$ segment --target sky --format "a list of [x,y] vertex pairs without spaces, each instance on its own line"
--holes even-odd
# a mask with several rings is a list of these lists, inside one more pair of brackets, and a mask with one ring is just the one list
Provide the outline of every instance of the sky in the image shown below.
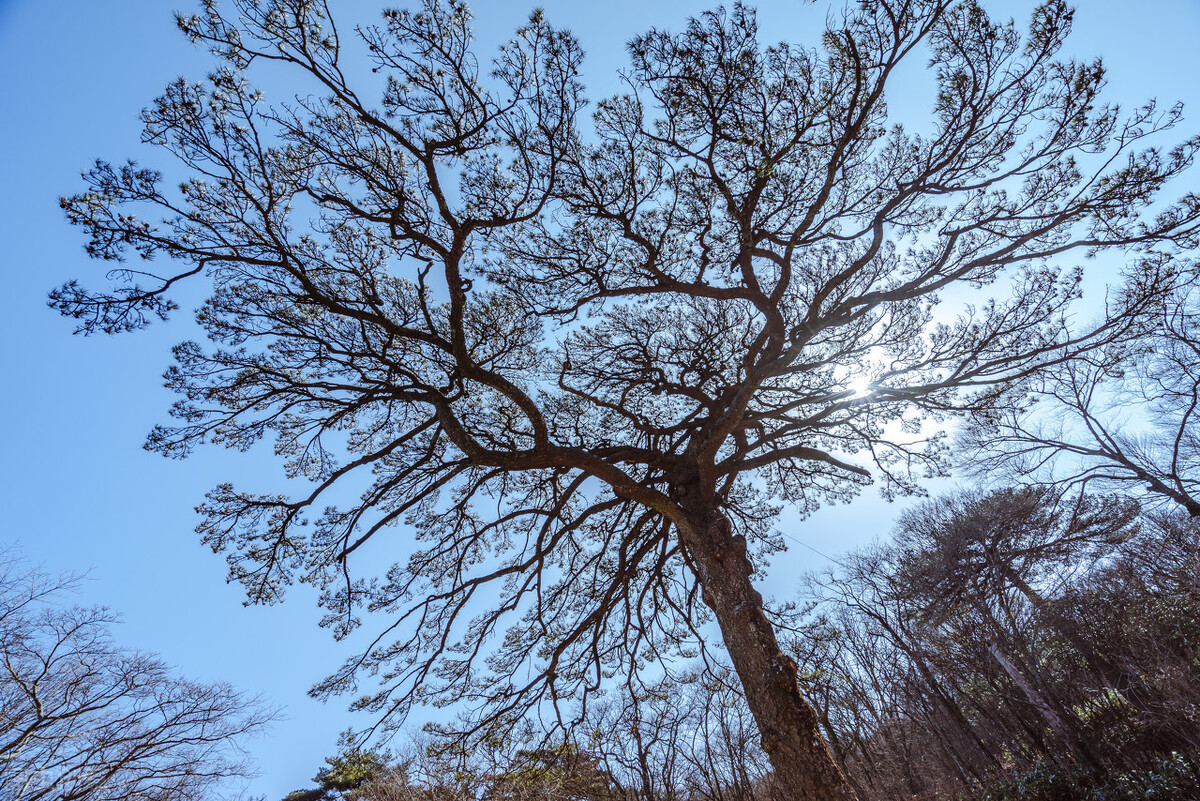
[[[192,11],[185,0],[0,0],[0,229],[4,283],[0,295],[0,414],[2,439],[0,545],[17,542],[28,559],[53,571],[89,571],[79,602],[108,605],[125,616],[116,636],[129,647],[155,651],[192,678],[228,681],[281,707],[288,719],[251,748],[262,775],[249,789],[272,801],[305,784],[333,749],[338,731],[369,722],[351,717],[337,701],[324,706],[306,697],[305,690],[343,660],[345,653],[316,623],[319,616],[311,595],[296,590],[282,606],[243,609],[240,588],[224,584],[224,560],[198,544],[193,507],[219,481],[259,488],[280,472],[268,448],[246,454],[209,448],[184,461],[167,461],[140,448],[149,427],[164,420],[172,398],[161,383],[172,345],[193,335],[187,313],[144,332],[113,337],[71,337],[71,324],[44,307],[46,292],[72,277],[97,285],[101,270],[83,253],[83,234],[64,222],[56,199],[80,189],[79,172],[97,158],[167,167],[166,156],[139,145],[138,111],[178,75],[200,78],[211,68],[210,56],[191,47],[174,29],[170,10]],[[1109,71],[1109,96],[1128,106],[1156,96],[1163,102],[1184,101],[1192,110],[1178,138],[1200,130],[1200,94],[1192,49],[1200,34],[1200,0],[1085,0],[1067,51],[1079,57],[1103,56]],[[670,0],[613,0],[597,3],[543,0],[550,22],[573,29],[589,54],[584,76],[595,99],[613,91],[626,40],[652,26],[677,28],[706,5]],[[897,510],[869,494],[849,507],[824,510],[804,521],[784,521],[797,547],[774,560],[771,589],[786,592],[787,578],[822,561],[817,552],[835,555],[886,532]],[[773,0],[758,5],[763,39],[814,43],[829,4]],[[500,42],[526,17],[534,3],[523,0],[489,0],[474,3],[481,41]],[[376,6],[365,0],[334,0],[339,20],[374,21]],[[1024,0],[996,0],[987,6],[1000,15],[1026,19],[1033,4]],[[923,64],[916,63],[907,78],[919,86]]]

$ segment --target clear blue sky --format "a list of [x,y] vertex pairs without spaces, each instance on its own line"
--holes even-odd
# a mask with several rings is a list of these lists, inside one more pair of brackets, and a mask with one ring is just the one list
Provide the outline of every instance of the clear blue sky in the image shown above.
[[[169,167],[164,155],[140,147],[137,112],[178,74],[201,78],[211,62],[174,31],[170,10],[193,10],[184,0],[0,0],[0,263],[5,267],[0,316],[3,441],[1,544],[19,540],[27,556],[53,570],[92,570],[83,602],[107,604],[126,616],[118,637],[130,646],[156,651],[194,678],[229,680],[282,706],[291,718],[253,748],[264,776],[251,788],[272,801],[307,782],[342,730],[356,722],[336,703],[323,707],[304,696],[307,688],[342,660],[343,652],[318,626],[312,597],[297,590],[282,607],[243,609],[239,588],[224,585],[224,562],[198,545],[192,508],[219,480],[262,487],[278,473],[269,451],[246,455],[209,449],[184,462],[166,461],[141,449],[142,438],[172,402],[159,380],[173,344],[191,335],[186,312],[169,325],[122,337],[70,337],[70,324],[44,308],[45,292],[72,276],[96,284],[99,268],[84,257],[82,233],[63,223],[56,198],[78,190],[78,172],[97,157]],[[1200,0],[1083,0],[1070,50],[1079,56],[1103,55],[1109,67],[1111,96],[1128,105],[1155,95],[1163,101],[1184,100],[1192,110],[1186,132],[1200,130],[1200,100],[1194,52],[1200,37]],[[626,39],[652,25],[677,27],[703,4],[630,0],[590,3],[544,0],[550,21],[574,29],[590,54],[586,71],[593,99],[611,91]],[[826,510],[791,531],[825,553],[836,553],[887,529],[895,509],[866,497],[849,509]],[[773,0],[759,5],[764,38],[813,42],[828,4]],[[522,21],[534,4],[523,0],[475,2],[482,39],[498,42]],[[775,561],[775,592],[784,592],[786,578],[815,557],[798,547]],[[373,21],[375,5],[363,0],[339,0],[333,4],[344,19]],[[1023,20],[1033,4],[1024,0],[994,0],[988,7]]]

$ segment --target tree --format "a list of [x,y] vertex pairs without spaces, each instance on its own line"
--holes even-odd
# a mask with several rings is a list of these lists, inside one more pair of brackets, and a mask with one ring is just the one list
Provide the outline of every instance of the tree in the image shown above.
[[363,752],[349,751],[334,757],[326,758],[326,767],[321,768],[313,780],[317,788],[293,791],[286,796],[284,801],[337,801],[363,785],[385,779],[407,787],[407,778],[404,770],[391,770],[386,758],[374,752]]
[[978,474],[1003,474],[1071,486],[1110,487],[1145,497],[1148,503],[1177,504],[1194,517],[1200,517],[1200,435],[1195,428],[1200,407],[1200,337],[1197,328],[1197,287],[1190,281],[1170,296],[1150,329],[1132,345],[1114,346],[1039,374],[1032,381],[1011,387],[995,405],[979,412],[964,431],[964,443],[977,453],[972,466]]
[[483,795],[484,801],[620,801],[621,797],[611,775],[601,766],[598,758],[568,743],[554,747],[519,751],[514,761],[503,774],[494,777]]
[[1146,765],[1149,756],[1176,753],[1187,755],[1192,764],[1193,781],[1200,784],[1200,714],[1193,677],[1200,663],[1200,526],[1195,518],[1175,509],[1149,515],[1138,536],[1124,543],[1114,557],[1076,583],[1056,601],[1059,616],[1073,622],[1079,633],[1124,679],[1117,689],[1117,713],[1102,721],[1110,731],[1102,731],[1111,748],[1119,748],[1130,761]]
[[697,671],[641,689],[639,693],[621,692],[592,707],[592,714],[580,727],[586,731],[588,751],[596,755],[626,796],[644,801],[747,801],[770,796],[770,766],[758,744],[757,729],[732,671],[723,664],[697,666]]
[[1197,611],[1197,522],[1180,512],[1133,517],[1129,500],[1063,497],[1056,487],[997,492],[961,491],[914,508],[900,519],[892,541],[852,553],[829,576],[813,578],[807,589],[817,595],[825,634],[793,642],[835,754],[863,798],[973,798],[1192,797],[1200,779],[1195,674],[1200,636]]
[[[1137,532],[1138,505],[1122,498],[1063,498],[1053,490],[1045,487],[983,493],[962,492],[921,505],[902,516],[897,527],[895,593],[921,611],[924,621],[961,628],[965,619],[975,618],[972,634],[1046,724],[1061,750],[1084,764],[1093,758],[1070,705],[1048,696],[1048,682],[1041,680],[1034,666],[1052,661],[1038,654],[1046,648],[1037,637],[1025,635],[1020,629],[1035,629],[1031,617],[1069,642],[1090,665],[1097,667],[1115,689],[1125,682],[1105,657],[1090,647],[1070,623],[1059,618],[1046,596],[1047,589],[1066,582],[1072,570],[1111,553]],[[1025,605],[1034,615],[1021,614]]]
[[106,609],[62,606],[61,596],[76,587],[75,577],[56,577],[23,566],[11,552],[0,555],[0,798],[10,801],[66,800],[104,801],[135,798],[150,801],[190,801],[204,797],[228,779],[250,775],[241,742],[263,731],[274,715],[258,700],[241,694],[224,684],[205,684],[182,679],[157,657],[115,646],[109,630],[116,618]]
[[[780,502],[808,512],[825,499],[847,500],[875,479],[887,495],[916,491],[921,477],[942,470],[946,450],[934,423],[988,403],[999,387],[1128,336],[1173,282],[1176,254],[1195,246],[1200,200],[1162,201],[1160,189],[1190,166],[1197,140],[1166,151],[1146,145],[1181,114],[1149,105],[1126,116],[1100,102],[1101,64],[1056,60],[1072,14],[1061,0],[1038,7],[1024,36],[967,1],[867,0],[834,17],[820,47],[759,46],[754,12],[740,5],[699,15],[677,34],[654,30],[631,41],[627,94],[600,101],[587,126],[579,42],[536,12],[485,69],[472,50],[468,10],[459,0],[431,0],[360,29],[359,44],[378,77],[351,82],[347,59],[355,45],[313,0],[238,0],[224,13],[211,2],[179,27],[221,60],[206,82],[175,81],[144,113],[146,141],[166,147],[191,175],[172,191],[155,170],[97,162],[82,193],[62,200],[68,219],[89,231],[92,256],[177,263],[178,270],[117,265],[114,289],[95,292],[69,282],[50,297],[84,332],[133,330],[173,311],[175,283],[206,276],[213,292],[196,315],[211,344],[182,343],[166,380],[180,395],[176,425],[154,429],[148,447],[178,457],[206,440],[245,449],[270,432],[290,474],[313,482],[295,498],[219,486],[202,506],[204,541],[224,552],[252,602],[275,602],[294,579],[321,586],[328,626],[343,637],[372,613],[389,618],[377,640],[316,689],[320,696],[349,690],[377,671],[380,685],[356,704],[396,721],[415,702],[463,702],[474,715],[455,735],[486,738],[535,711],[562,728],[608,680],[701,646],[701,626],[714,617],[781,786],[794,798],[849,798],[853,793],[831,758],[752,577],[782,544],[771,525]],[[1112,249],[1128,254],[1127,277],[1093,326],[1072,329],[1068,309],[1081,275],[1060,260]],[[938,87],[928,132],[887,128],[886,89],[907,58],[928,59]],[[249,77],[263,63],[289,69],[313,91],[270,108]],[[949,313],[936,305],[946,289],[1011,284],[1011,291]],[[382,539],[408,557],[373,575]]]
[[948,610],[965,602],[974,605],[1015,592],[1039,611],[1048,615],[1044,584],[1065,581],[1062,573],[1110,554],[1116,546],[1137,534],[1139,505],[1122,497],[1064,496],[1053,488],[1042,486],[984,492],[964,490],[929,501],[905,512],[895,526],[898,591],[923,600],[930,610]]
[[398,759],[371,752],[347,751],[340,755],[326,759],[327,767],[321,769],[313,780],[318,786],[314,789],[293,791],[283,801],[466,801],[476,799],[487,801],[618,801],[626,797],[615,787],[612,776],[601,766],[598,758],[569,744],[497,754],[446,754],[419,742],[411,742],[408,756]]

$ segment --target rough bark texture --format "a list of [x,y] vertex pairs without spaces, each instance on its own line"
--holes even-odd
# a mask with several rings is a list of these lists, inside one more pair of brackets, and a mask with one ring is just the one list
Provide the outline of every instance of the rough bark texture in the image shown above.
[[763,746],[784,791],[791,793],[787,801],[840,801],[857,797],[833,758],[820,732],[817,714],[799,691],[796,663],[781,650],[769,620],[765,617],[761,595],[755,590],[750,579],[752,570],[743,539],[732,536],[728,521],[718,513],[697,514],[696,524],[682,534],[702,588],[704,602],[715,614],[730,658],[741,682],[749,708],[759,725]]

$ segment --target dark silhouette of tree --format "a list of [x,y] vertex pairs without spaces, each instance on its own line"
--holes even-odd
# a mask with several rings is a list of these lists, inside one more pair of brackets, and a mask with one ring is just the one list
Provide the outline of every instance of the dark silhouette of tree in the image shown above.
[[[184,279],[207,279],[213,292],[197,313],[210,344],[182,343],[166,381],[180,394],[175,425],[153,430],[148,447],[178,457],[204,441],[245,449],[270,433],[290,475],[313,483],[296,498],[218,486],[203,504],[200,531],[255,602],[275,602],[295,579],[320,586],[329,628],[343,637],[372,612],[389,618],[377,639],[316,690],[322,696],[354,689],[363,675],[379,674],[379,688],[355,704],[395,721],[415,702],[463,702],[474,714],[455,735],[487,738],[533,710],[569,728],[572,706],[610,681],[702,646],[700,627],[714,617],[779,782],[791,799],[851,798],[852,792],[829,753],[752,577],[782,543],[771,525],[780,502],[807,513],[825,499],[847,500],[875,480],[888,496],[912,491],[946,462],[937,422],[990,403],[1000,388],[1135,333],[1138,319],[1170,289],[1176,252],[1195,246],[1200,200],[1163,201],[1159,190],[1191,164],[1196,140],[1163,152],[1146,141],[1177,122],[1180,110],[1147,106],[1126,116],[1101,103],[1102,66],[1057,59],[1072,13],[1060,0],[1038,7],[1024,36],[968,0],[866,0],[833,17],[820,47],[760,46],[754,12],[740,5],[699,15],[677,34],[654,30],[631,41],[627,94],[600,101],[587,125],[579,43],[536,12],[487,67],[474,55],[466,6],[433,0],[358,31],[376,75],[351,78],[342,49],[353,47],[320,1],[240,0],[178,19],[183,32],[221,59],[207,82],[176,81],[144,113],[145,141],[165,147],[189,173],[174,190],[152,169],[96,163],[81,194],[62,200],[68,219],[89,231],[89,253],[107,262],[135,255],[164,267],[117,265],[115,288],[94,293],[70,282],[50,299],[85,332],[135,330],[173,310],[172,287]],[[1111,248],[1128,255],[1127,275],[1094,326],[1072,329],[1068,306],[1079,293],[1079,273],[1058,263]],[[918,135],[887,124],[887,89],[900,63],[926,59],[938,86],[928,130]],[[270,107],[248,77],[263,62],[291,70],[312,92]],[[944,289],[1010,287],[953,311],[937,305]],[[408,558],[376,572],[382,540]]]
[[73,576],[52,576],[24,566],[12,552],[0,553],[0,797],[10,801],[119,801],[136,798],[151,801],[188,801],[213,796],[225,781],[250,775],[242,743],[264,730],[274,715],[257,701],[223,684],[206,684],[184,680],[155,656],[118,647],[109,633],[116,616],[104,608],[79,608],[62,603],[79,581]]

